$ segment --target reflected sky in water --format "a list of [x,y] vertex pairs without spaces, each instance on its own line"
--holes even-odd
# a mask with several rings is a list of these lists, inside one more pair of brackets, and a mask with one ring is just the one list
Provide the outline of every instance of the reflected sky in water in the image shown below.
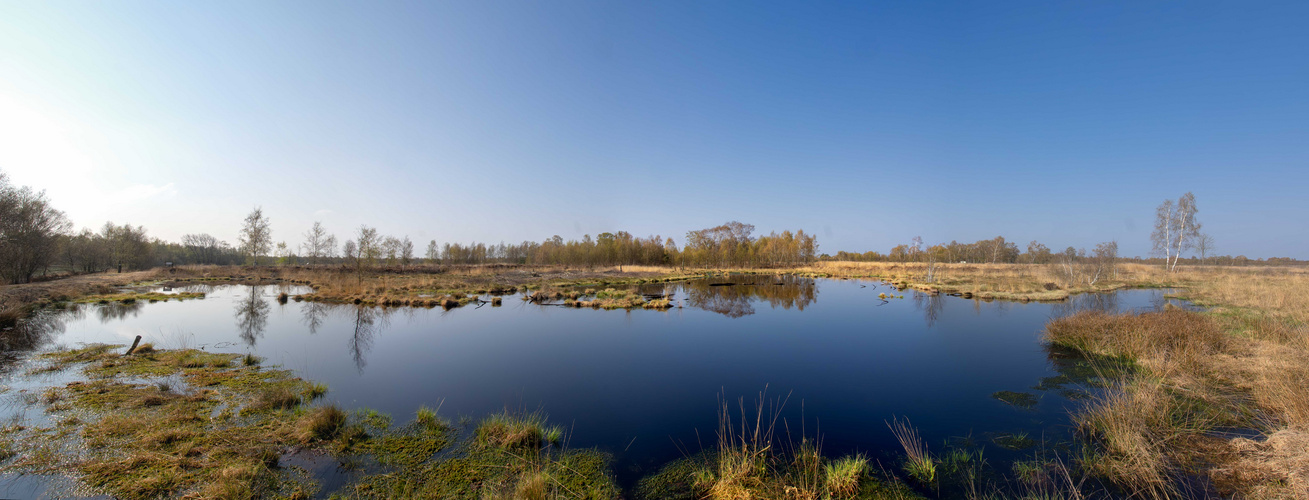
[[[69,312],[41,314],[19,335],[10,335],[10,352],[94,342],[130,343],[136,334],[162,348],[192,347],[215,351],[257,354],[331,388],[327,398],[347,407],[371,407],[407,421],[420,405],[438,407],[447,417],[478,416],[504,409],[541,410],[572,431],[571,446],[598,446],[616,454],[615,470],[625,482],[714,440],[718,397],[751,399],[766,386],[770,394],[790,398],[784,415],[794,434],[820,429],[829,455],[863,450],[875,458],[890,458],[899,448],[882,421],[908,415],[930,443],[970,435],[981,442],[994,433],[1026,432],[1035,438],[1067,436],[1067,411],[1071,406],[1067,387],[1032,388],[1060,374],[1066,355],[1053,353],[1038,340],[1047,319],[1081,309],[1144,310],[1161,306],[1163,290],[1138,290],[1079,296],[1060,303],[989,302],[895,290],[875,281],[815,280],[790,276],[741,276],[639,287],[641,293],[670,296],[679,309],[609,311],[531,304],[507,295],[501,307],[471,305],[456,309],[382,308],[300,302],[277,303],[278,293],[307,293],[306,288],[281,286],[206,286],[184,290],[210,293],[204,300],[123,305],[85,305]],[[1014,408],[990,397],[1001,390],[1030,392],[1040,398],[1033,409]],[[987,459],[1001,461],[1023,454],[990,447]],[[906,298],[878,299],[882,292]]]

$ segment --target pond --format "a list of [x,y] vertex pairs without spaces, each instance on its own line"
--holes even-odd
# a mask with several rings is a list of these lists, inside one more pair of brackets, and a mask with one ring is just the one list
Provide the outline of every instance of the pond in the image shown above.
[[[291,286],[204,286],[185,289],[207,293],[206,299],[123,305],[87,305],[44,319],[48,329],[29,342],[44,350],[95,342],[129,344],[137,334],[161,348],[199,348],[218,352],[253,353],[331,388],[326,398],[348,409],[372,408],[406,421],[424,404],[453,420],[504,411],[540,411],[567,430],[570,447],[596,447],[614,454],[614,471],[625,488],[668,462],[714,445],[720,400],[751,407],[764,390],[768,399],[786,401],[781,413],[792,436],[821,434],[824,455],[864,452],[892,470],[902,450],[885,422],[907,417],[935,451],[959,441],[985,447],[987,461],[1001,471],[1004,464],[1070,438],[1068,413],[1079,396],[1076,361],[1041,344],[1041,330],[1049,319],[1082,308],[1126,311],[1159,308],[1164,302],[1164,290],[1134,290],[1075,297],[1060,303],[990,302],[898,290],[876,281],[811,279],[788,276],[721,276],[703,280],[642,286],[640,293],[667,295],[675,306],[668,310],[592,310],[526,302],[517,295],[504,295],[502,306],[472,305],[453,309],[383,308],[277,300],[278,294],[308,293],[308,288]],[[347,479],[325,468],[329,489]],[[17,370],[9,370],[5,384],[17,384]]]

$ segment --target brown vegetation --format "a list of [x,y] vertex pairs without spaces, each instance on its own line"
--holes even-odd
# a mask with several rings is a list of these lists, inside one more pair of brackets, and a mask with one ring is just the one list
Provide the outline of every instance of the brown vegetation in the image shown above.
[[[1196,494],[1183,488],[1182,475],[1207,476],[1222,494],[1250,498],[1309,498],[1309,409],[1309,333],[1305,322],[1309,275],[1296,269],[1258,272],[1209,272],[1199,277],[1188,276],[1187,296],[1212,307],[1205,313],[1173,309],[1153,313],[1112,315],[1096,312],[1084,312],[1051,322],[1046,329],[1049,341],[1093,355],[1121,357],[1135,361],[1139,369],[1073,416],[1079,428],[1092,440],[1094,453],[1083,460],[1085,468],[1143,497],[1166,498]],[[1232,438],[1217,431],[1230,427],[1254,429],[1263,434],[1262,439]]]

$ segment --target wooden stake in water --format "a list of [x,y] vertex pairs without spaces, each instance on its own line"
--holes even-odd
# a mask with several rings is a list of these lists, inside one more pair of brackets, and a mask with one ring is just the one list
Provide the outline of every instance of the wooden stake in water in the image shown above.
[[143,336],[137,335],[131,347],[125,352],[124,356],[131,355],[138,345]]

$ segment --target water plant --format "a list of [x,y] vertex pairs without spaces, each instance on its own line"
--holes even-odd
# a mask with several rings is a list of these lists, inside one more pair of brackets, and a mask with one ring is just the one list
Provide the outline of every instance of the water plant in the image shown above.
[[824,483],[829,497],[836,498],[849,498],[858,493],[859,481],[868,468],[868,460],[863,454],[843,457],[824,466]]
[[1016,451],[1030,448],[1036,445],[1036,441],[1032,439],[1024,432],[1001,434],[992,438],[992,442],[1004,449],[1012,450]]
[[905,461],[903,465],[904,471],[911,477],[925,485],[931,485],[935,484],[937,477],[936,463],[929,451],[927,446],[907,417],[902,421],[895,417],[887,425],[905,451]]
[[1036,396],[1030,393],[1003,390],[993,393],[991,397],[1012,406],[1024,409],[1032,409],[1038,404],[1039,400]]

